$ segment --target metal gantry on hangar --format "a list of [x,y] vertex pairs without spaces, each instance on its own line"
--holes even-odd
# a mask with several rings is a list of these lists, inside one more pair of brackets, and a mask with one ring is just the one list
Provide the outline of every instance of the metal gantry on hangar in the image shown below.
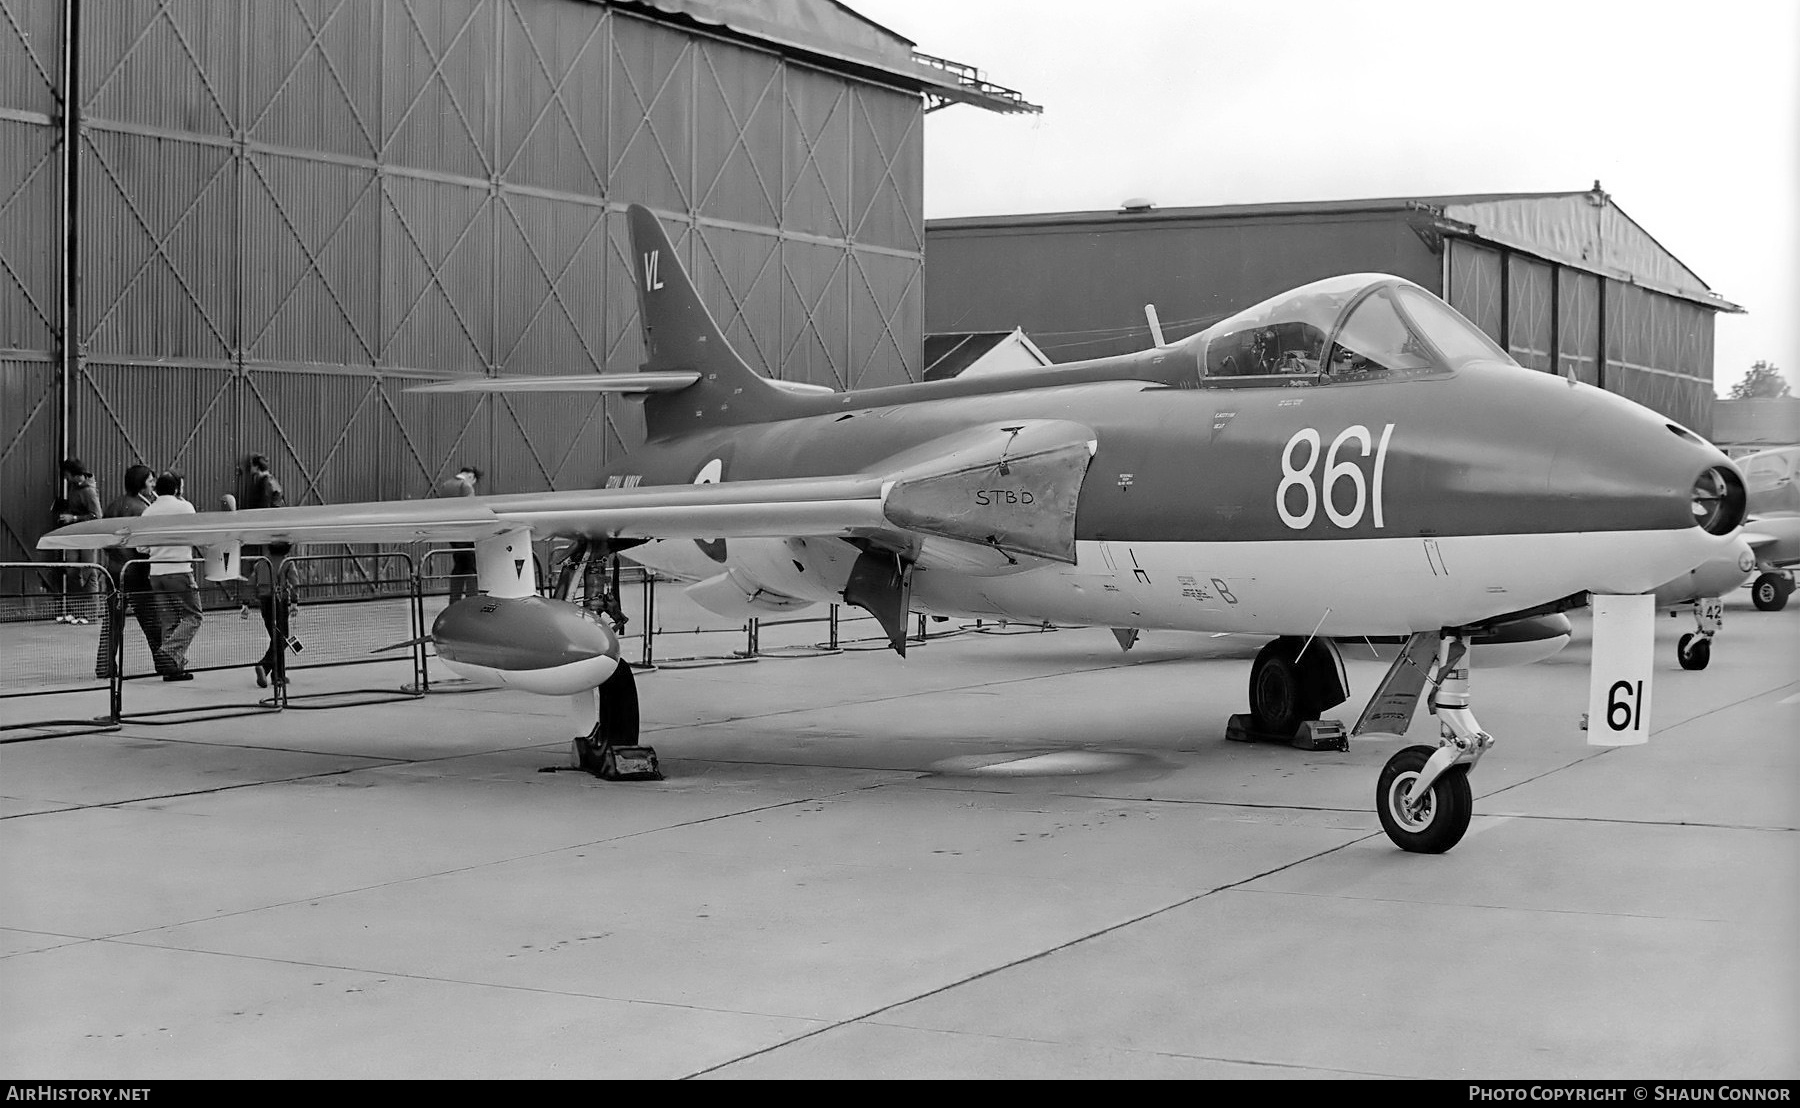
[[492,491],[584,487],[641,428],[632,406],[576,396],[423,397],[402,392],[428,375],[628,372],[642,360],[622,210],[634,201],[662,212],[706,298],[742,355],[767,376],[847,388],[915,380],[922,370],[922,117],[957,102],[1008,113],[1037,109],[968,66],[916,53],[911,42],[827,0],[362,0],[341,4],[156,0],[125,4],[0,0],[0,560],[29,560],[50,519],[61,457],[81,456],[113,497],[125,466],[139,461],[189,474],[189,498],[206,508],[239,488],[246,454],[266,453],[294,504],[422,497],[465,461],[482,467]]
[[1712,422],[1714,316],[1743,310],[1718,295],[1632,219],[1596,184],[1581,192],[1446,196],[1159,209],[1147,201],[1126,201],[1118,210],[931,220],[927,224],[926,326],[937,335],[1021,328],[1055,362],[1103,356],[1152,346],[1143,305],[1155,304],[1166,340],[1183,338],[1263,298],[1323,277],[1362,271],[1395,273],[1439,294],[1530,368],[1563,374],[1622,394],[1709,436]]

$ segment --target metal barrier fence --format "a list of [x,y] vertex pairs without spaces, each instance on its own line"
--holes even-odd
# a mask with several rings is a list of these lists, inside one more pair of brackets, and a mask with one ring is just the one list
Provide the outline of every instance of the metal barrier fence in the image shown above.
[[[288,556],[280,565],[274,592],[260,591],[258,611],[267,630],[266,644],[285,643],[286,649],[270,649],[268,670],[278,707],[331,707],[422,695],[427,689],[421,577],[411,555],[401,551],[338,555]],[[330,667],[343,667],[396,659],[403,652],[412,665],[412,681],[397,688],[336,689],[328,693],[294,692],[293,675]]]
[[[117,584],[105,567],[89,562],[0,562],[0,700],[5,702],[0,731],[47,732],[23,737],[34,738],[118,730],[120,706],[116,675],[103,666],[98,638],[117,595]],[[77,703],[84,703],[99,714],[79,717]],[[81,702],[69,694],[91,694]]]
[[[146,638],[168,614],[149,591],[121,588],[104,566],[71,562],[0,563],[0,705],[8,705],[0,729],[78,733],[116,729],[125,721],[149,724],[186,722],[295,708],[333,707],[488,686],[431,677],[429,659],[436,656],[427,629],[446,605],[462,549],[435,548],[416,558],[404,552],[290,556],[276,564],[263,557],[244,558],[239,579],[209,583],[194,563],[202,617],[186,658],[189,671],[244,671],[241,686],[210,682],[205,706],[124,712],[123,682],[157,676],[159,668]],[[659,575],[635,566],[603,572],[594,561],[573,585],[569,600],[618,619],[623,656],[642,670],[744,663],[765,657],[807,657],[850,650],[889,649],[888,637],[873,616],[833,604],[822,614],[732,620],[695,605],[681,588],[658,591]],[[397,687],[338,688],[330,692],[295,692],[293,681],[311,671],[402,659],[410,661],[412,680]],[[965,633],[1017,633],[1047,629],[1031,625],[962,624],[933,633],[927,617],[919,615],[909,643]],[[84,719],[68,712],[66,693],[105,694],[101,713]],[[54,698],[52,706],[13,710],[10,703],[36,697]],[[147,562],[126,562],[123,579],[134,582]],[[557,586],[538,564],[540,590],[550,594]]]

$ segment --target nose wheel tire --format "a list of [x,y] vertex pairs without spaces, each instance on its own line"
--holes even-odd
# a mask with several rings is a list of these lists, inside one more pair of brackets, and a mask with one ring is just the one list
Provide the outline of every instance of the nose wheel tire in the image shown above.
[[1688,632],[1682,636],[1678,644],[1677,656],[1681,669],[1693,671],[1706,669],[1710,661],[1711,639]]
[[1774,573],[1763,573],[1756,578],[1752,586],[1753,604],[1761,611],[1778,611],[1784,609],[1793,587],[1781,576]]
[[1467,831],[1472,815],[1472,794],[1465,765],[1455,765],[1439,776],[1419,805],[1413,808],[1406,803],[1406,796],[1434,751],[1434,747],[1415,745],[1399,751],[1384,765],[1378,780],[1376,807],[1383,828],[1391,840],[1403,850],[1418,853],[1443,853],[1457,844]]

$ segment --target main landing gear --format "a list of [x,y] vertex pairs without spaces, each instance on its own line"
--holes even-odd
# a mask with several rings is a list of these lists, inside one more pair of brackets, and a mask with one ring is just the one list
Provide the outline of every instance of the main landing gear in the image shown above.
[[1789,571],[1780,572],[1769,571],[1759,574],[1752,584],[1753,603],[1761,611],[1778,611],[1784,609],[1789,597],[1796,589],[1793,573]]
[[1710,661],[1712,640],[1722,624],[1723,606],[1722,598],[1700,598],[1693,603],[1697,630],[1682,635],[1677,645],[1677,659],[1682,669],[1692,671],[1705,669]]
[[1328,639],[1281,636],[1262,647],[1251,668],[1248,695],[1251,712],[1231,716],[1225,737],[1234,741],[1280,741],[1308,750],[1348,750],[1348,742],[1341,722],[1321,719],[1321,713],[1343,702],[1348,696],[1347,680],[1336,644]]
[[590,733],[572,739],[571,765],[608,780],[661,780],[662,776],[654,748],[638,744],[640,726],[639,707],[633,672],[629,664],[621,660],[612,675],[595,690],[598,697],[597,719]]
[[[571,744],[571,767],[581,769],[608,780],[662,780],[655,749],[638,743],[640,732],[639,702],[632,667],[621,658],[611,676],[584,696],[594,699],[581,705],[592,709],[594,722],[588,734],[575,736]],[[582,541],[572,549],[561,567],[556,591],[558,598],[572,603],[577,583],[581,583],[590,605],[610,621],[615,630],[622,633],[626,620],[620,597],[620,566],[616,553],[597,544]]]

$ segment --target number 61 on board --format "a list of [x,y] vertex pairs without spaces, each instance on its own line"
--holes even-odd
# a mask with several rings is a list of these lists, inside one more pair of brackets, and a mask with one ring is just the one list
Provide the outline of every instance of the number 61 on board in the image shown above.
[[1588,745],[1615,746],[1642,744],[1648,741],[1654,647],[1655,599],[1648,595],[1597,595],[1593,597],[1592,656],[1587,731]]

